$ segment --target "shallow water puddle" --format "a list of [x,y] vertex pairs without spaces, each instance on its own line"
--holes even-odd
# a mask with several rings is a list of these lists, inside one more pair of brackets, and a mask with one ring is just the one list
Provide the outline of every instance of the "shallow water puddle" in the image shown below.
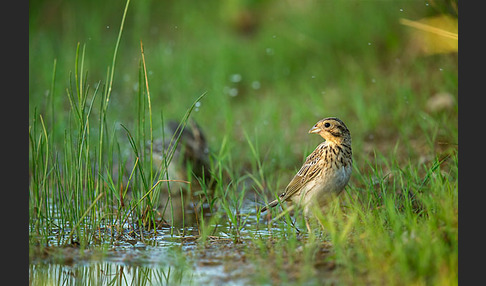
[[[105,226],[98,229],[95,236],[104,242],[92,242],[84,250],[76,243],[66,246],[57,244],[66,240],[67,235],[61,239],[57,236],[49,237],[49,246],[45,247],[31,246],[31,252],[29,270],[29,280],[31,285],[69,285],[73,284],[112,285],[137,285],[142,284],[171,285],[175,284],[192,285],[246,285],[253,266],[245,261],[245,254],[243,249],[249,238],[257,232],[243,227],[239,230],[240,239],[235,243],[232,229],[227,225],[218,225],[215,230],[214,236],[208,236],[204,243],[200,243],[197,228],[184,228],[184,236],[178,235],[168,227],[162,227],[155,231],[131,231],[129,226],[118,233],[112,228]],[[256,217],[250,216],[247,222],[251,225],[257,225]],[[258,230],[259,235],[268,235],[265,230]]]
[[[212,214],[218,217],[208,229],[207,237],[203,240],[199,235],[199,226],[187,227],[183,229],[176,229],[165,226],[150,231],[137,229],[136,224],[126,223],[121,230],[106,224],[101,224],[98,228],[90,230],[86,227],[87,231],[92,231],[94,237],[84,249],[66,234],[62,235],[58,232],[48,238],[47,247],[31,246],[30,253],[29,278],[30,285],[69,285],[73,284],[108,285],[249,285],[260,275],[281,281],[288,279],[299,280],[301,268],[296,266],[305,263],[303,248],[306,235],[295,237],[296,231],[289,224],[279,220],[268,225],[267,217],[261,217],[258,222],[254,205],[248,201],[238,213],[239,217],[232,225],[229,218],[224,217],[224,213]],[[313,244],[311,252],[319,260],[306,266],[327,277],[331,268],[321,257],[327,256],[330,247],[325,243],[321,245]],[[286,241],[291,235],[293,243],[279,246],[272,246],[279,241]],[[281,266],[276,268],[271,262],[275,259],[279,259]],[[71,245],[60,245],[66,241],[71,241]],[[62,233],[69,233],[70,229],[65,229]]]
[[88,283],[96,285],[136,285],[146,283],[161,285],[174,284],[182,284],[186,285],[197,284],[217,284],[245,285],[245,272],[249,266],[242,264],[243,253],[239,251],[240,246],[227,239],[208,239],[203,246],[195,241],[194,237],[186,238],[173,237],[169,240],[163,240],[151,241],[152,245],[148,245],[139,241],[133,244],[125,242],[120,242],[103,250],[102,247],[89,248],[84,250],[70,246],[48,247],[33,256],[29,269],[29,279],[31,283],[65,285],[84,283]]

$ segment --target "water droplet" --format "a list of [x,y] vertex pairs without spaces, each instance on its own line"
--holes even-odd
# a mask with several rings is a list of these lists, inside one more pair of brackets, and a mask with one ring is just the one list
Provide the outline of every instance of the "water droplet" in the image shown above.
[[438,68],[440,69],[438,70],[442,72],[443,70],[443,68]]
[[201,101],[200,103],[199,101],[195,103],[195,107],[197,108],[201,106]]
[[317,77],[314,75],[312,75],[311,78],[314,79]]
[[403,12],[404,11],[401,7],[400,10],[400,12]]
[[109,29],[111,27],[108,25],[107,24],[106,29]]
[[237,83],[241,81],[242,80],[242,76],[239,74],[232,74],[230,77],[230,81],[234,83]]
[[229,95],[233,97],[237,96],[238,94],[238,89],[236,88],[231,88],[229,91]]
[[376,83],[376,82],[375,78],[372,78],[371,81],[372,83]]
[[269,55],[273,55],[274,54],[274,50],[271,48],[266,48],[266,54]]
[[261,85],[259,81],[253,81],[251,85],[253,89],[258,90],[256,89],[260,89]]
[[272,38],[274,38],[274,39],[278,37],[275,35],[273,35]]
[[227,86],[223,89],[224,93],[230,95],[228,96],[234,97],[238,95],[238,89],[236,88],[231,88]]
[[369,47],[371,44],[371,42],[368,42]]

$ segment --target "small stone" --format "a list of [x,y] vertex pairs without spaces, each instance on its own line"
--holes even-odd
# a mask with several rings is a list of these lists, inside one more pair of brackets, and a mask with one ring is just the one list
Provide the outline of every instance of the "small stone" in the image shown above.
[[452,109],[455,103],[454,97],[449,93],[443,92],[442,93],[438,93],[429,98],[426,104],[426,107],[428,111],[433,112],[437,112]]

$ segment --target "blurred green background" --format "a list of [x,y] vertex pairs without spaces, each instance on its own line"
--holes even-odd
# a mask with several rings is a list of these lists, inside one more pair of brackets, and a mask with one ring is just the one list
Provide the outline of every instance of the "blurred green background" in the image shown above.
[[[405,160],[429,161],[457,145],[457,102],[458,72],[457,51],[441,53],[427,52],[427,41],[422,41],[431,33],[419,33],[417,29],[399,23],[402,18],[415,21],[430,17],[445,16],[457,21],[457,1],[285,1],[267,0],[185,1],[131,1],[118,53],[112,94],[108,112],[108,121],[116,127],[120,123],[132,129],[135,124],[141,54],[139,41],[143,42],[152,102],[155,136],[161,133],[161,117],[178,120],[201,93],[208,92],[192,115],[207,134],[210,146],[217,149],[226,135],[232,143],[230,148],[235,159],[242,159],[242,163],[251,161],[244,133],[257,140],[265,158],[277,158],[275,168],[287,168],[291,174],[305,155],[319,143],[319,138],[307,135],[307,131],[316,121],[329,116],[339,116],[348,126],[352,133],[355,160],[370,158],[374,152],[397,152]],[[108,68],[111,64],[125,1],[50,1],[30,1],[29,22],[29,105],[31,118],[35,109],[48,118],[49,100],[54,100],[56,136],[62,141],[70,107],[65,91],[74,76],[76,44],[85,45],[84,67],[91,90],[99,83],[104,85]],[[55,87],[51,92],[54,59],[56,63]]]

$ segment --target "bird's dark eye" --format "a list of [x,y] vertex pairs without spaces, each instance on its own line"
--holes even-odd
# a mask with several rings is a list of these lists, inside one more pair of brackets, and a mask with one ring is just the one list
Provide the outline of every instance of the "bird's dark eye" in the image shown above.
[[328,128],[328,126],[329,128],[331,124],[327,122],[324,124],[324,127]]

